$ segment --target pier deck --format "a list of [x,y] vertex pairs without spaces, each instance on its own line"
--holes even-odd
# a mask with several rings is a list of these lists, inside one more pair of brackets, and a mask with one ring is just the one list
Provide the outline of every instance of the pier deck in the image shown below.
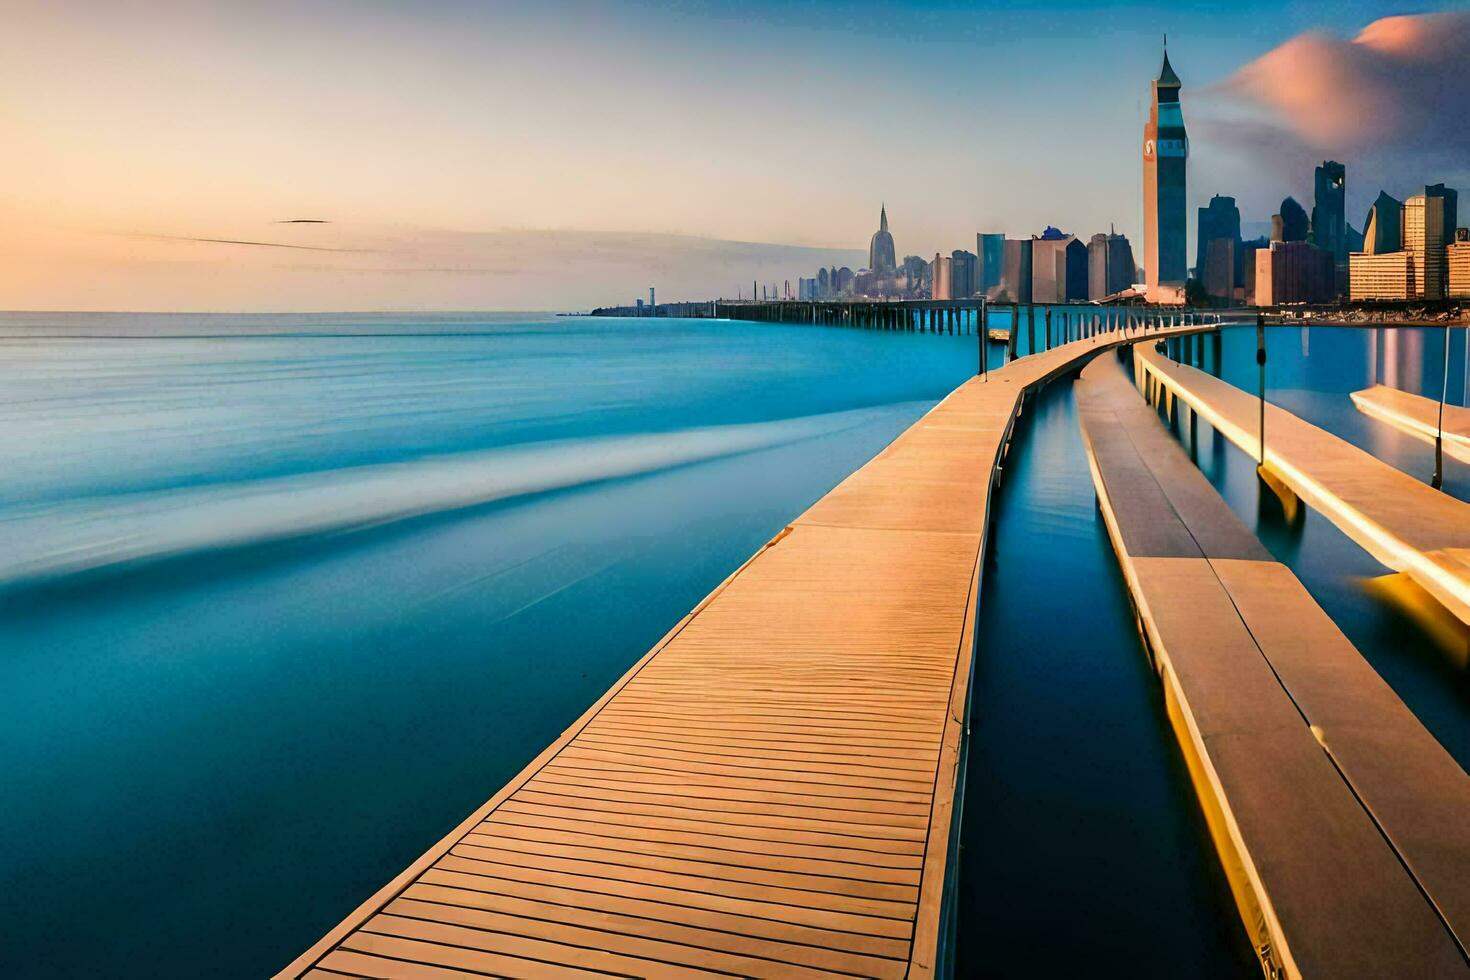
[[932,976],[936,967],[989,499],[998,464],[1024,391],[1123,339],[1112,332],[1024,358],[963,385],[794,522],[701,602],[568,730],[487,803],[287,968],[281,976],[577,975],[579,971],[649,976],[718,972],[749,976]]
[[[1441,405],[1435,400],[1383,385],[1375,386],[1351,393],[1352,400],[1360,411],[1431,445],[1435,442]],[[1445,404],[1443,411],[1443,450],[1446,455],[1470,464],[1470,408]]]
[[1470,779],[1373,670],[1286,567],[1276,562],[1226,505],[1131,385],[1114,358],[1105,356],[1086,367],[1077,386],[1079,413],[1099,501],[1180,741],[1248,931],[1266,964],[1298,977],[1467,976],[1464,946],[1470,928]]
[[[1470,504],[1437,490],[1284,409],[1267,404],[1265,427],[1265,468],[1385,566],[1407,575],[1464,623],[1470,623]],[[1188,365],[1178,364],[1144,343],[1135,346],[1139,365],[1225,437],[1255,458],[1259,458],[1258,397]]]

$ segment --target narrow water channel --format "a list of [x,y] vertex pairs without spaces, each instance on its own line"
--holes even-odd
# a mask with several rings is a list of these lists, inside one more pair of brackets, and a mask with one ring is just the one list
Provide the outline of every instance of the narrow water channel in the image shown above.
[[1164,714],[1158,681],[1145,661],[1121,574],[1096,505],[1068,378],[1046,387],[1028,407],[1018,428],[994,511],[978,624],[972,736],[962,830],[958,975],[968,977],[1119,975],[1142,977],[1251,977],[1260,975],[1210,842],[1184,763]]

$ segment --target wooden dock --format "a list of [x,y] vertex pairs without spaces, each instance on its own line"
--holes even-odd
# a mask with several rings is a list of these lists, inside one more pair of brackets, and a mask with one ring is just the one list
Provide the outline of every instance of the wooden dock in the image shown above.
[[[1440,421],[1440,404],[1435,400],[1383,385],[1375,386],[1351,393],[1352,400],[1360,411],[1431,445],[1435,443]],[[1443,407],[1443,450],[1446,455],[1463,462],[1470,463],[1470,408],[1448,404]]]
[[[1268,404],[1265,415],[1265,472],[1327,518],[1384,566],[1407,575],[1463,623],[1470,624],[1470,504],[1441,492],[1285,410]],[[1159,384],[1253,458],[1259,458],[1259,398],[1195,368],[1175,362],[1146,344],[1136,345],[1138,374],[1148,385]]]
[[930,977],[943,970],[942,928],[948,914],[977,600],[991,489],[1024,392],[1124,338],[1108,332],[1025,358],[966,383],[778,535],[709,595],[557,740],[489,801],[290,965],[280,976],[678,975]]
[[1077,386],[1079,412],[1099,502],[1136,609],[1151,660],[1161,678],[1166,703],[1244,921],[1269,976],[1315,977],[1468,976],[1465,945],[1470,938],[1470,778],[1384,683],[1284,565],[1278,564],[1233,514],[1109,355],[1086,367]]

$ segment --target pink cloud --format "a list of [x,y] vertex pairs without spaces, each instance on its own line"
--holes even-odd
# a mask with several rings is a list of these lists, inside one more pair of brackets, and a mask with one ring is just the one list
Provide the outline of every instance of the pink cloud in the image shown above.
[[1464,68],[1470,61],[1470,11],[1387,17],[1371,23],[1350,41],[1319,32],[1303,33],[1240,69],[1226,84],[1227,91],[1244,100],[1275,111],[1288,128],[1319,150],[1338,153],[1408,150],[1461,152],[1470,147],[1470,79]]

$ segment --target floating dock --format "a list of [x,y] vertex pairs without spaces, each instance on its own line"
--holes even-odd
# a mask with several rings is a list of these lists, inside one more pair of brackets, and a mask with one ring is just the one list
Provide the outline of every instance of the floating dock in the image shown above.
[[991,490],[1025,392],[1126,338],[1110,331],[1032,355],[965,383],[879,454],[804,513],[709,595],[557,740],[489,801],[283,971],[282,976],[679,975],[931,977],[943,971],[951,889],[976,612]]
[[1131,384],[1114,357],[1093,360],[1076,387],[1079,414],[1102,513],[1130,591],[1151,661],[1161,677],[1167,708],[1248,932],[1269,976],[1311,977],[1470,976],[1465,949],[1470,933],[1470,778],[1384,683],[1284,565],[1278,564],[1225,504]]
[[[1407,575],[1463,623],[1470,624],[1470,504],[1437,490],[1282,408],[1266,405],[1264,468],[1267,476],[1285,485],[1300,499],[1328,519],[1384,566]],[[1157,383],[1253,458],[1260,459],[1260,398],[1195,368],[1171,360],[1148,343],[1134,346],[1138,377],[1145,387]]]
[[[1350,394],[1354,404],[1364,414],[1390,425],[1432,446],[1440,429],[1441,407],[1438,401],[1383,385],[1377,385]],[[1470,463],[1470,408],[1446,404],[1443,408],[1442,446],[1445,454],[1462,462]]]

